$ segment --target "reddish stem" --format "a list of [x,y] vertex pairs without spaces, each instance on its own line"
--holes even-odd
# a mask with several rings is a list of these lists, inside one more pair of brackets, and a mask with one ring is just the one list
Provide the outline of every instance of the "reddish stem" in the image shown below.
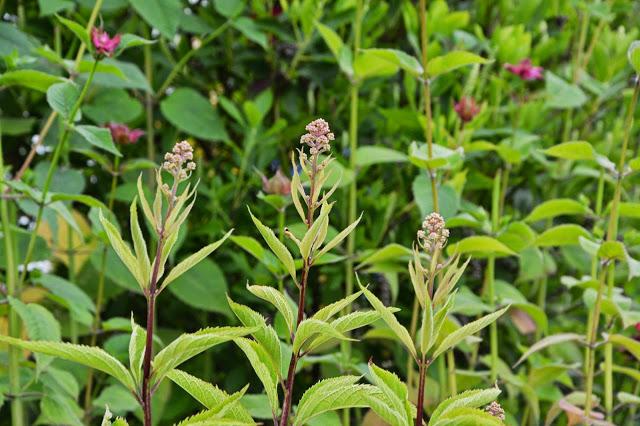
[[416,426],[423,426],[424,410],[424,397],[426,377],[426,372],[429,366],[429,362],[423,358],[419,363],[419,383],[418,390],[417,409]]

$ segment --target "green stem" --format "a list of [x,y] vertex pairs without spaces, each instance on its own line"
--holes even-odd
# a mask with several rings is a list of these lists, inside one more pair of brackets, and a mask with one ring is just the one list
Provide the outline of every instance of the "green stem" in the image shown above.
[[[73,230],[69,225],[67,235],[67,244],[68,266],[68,278],[70,282],[75,284],[76,279],[75,274],[75,255],[73,245]],[[69,327],[70,335],[72,343],[77,344],[78,342],[78,325],[77,323],[70,314],[69,321]]]
[[447,351],[448,382],[449,390],[449,396],[453,396],[457,395],[457,385],[456,370],[454,353],[452,348],[452,350]]
[[[16,298],[20,297],[21,286],[17,278],[17,263],[16,263],[13,238],[13,233],[10,227],[10,222],[6,197],[0,197],[0,213],[2,224],[6,263],[5,277],[7,288],[7,295]],[[19,365],[21,356],[21,350],[11,344],[8,349],[9,363],[8,369],[9,379],[9,390],[14,396],[11,401],[11,422],[12,426],[21,426],[25,425],[23,403],[19,395],[21,390]],[[16,338],[21,338],[21,326],[17,312],[9,305],[9,336]],[[5,180],[4,160],[2,150],[2,141],[0,136],[0,194],[4,194],[6,189]]]
[[[621,199],[622,185],[624,177],[624,171],[629,141],[634,122],[634,116],[640,90],[640,76],[636,76],[636,80],[632,97],[627,113],[625,121],[625,127],[621,152],[617,169],[618,173],[616,183],[613,200],[611,205],[609,223],[607,234],[607,241],[616,241],[618,233],[619,217],[619,208]],[[604,373],[605,393],[604,401],[607,420],[611,421],[613,413],[613,348],[611,343],[605,343],[605,369]],[[608,268],[607,279],[607,296],[610,300],[613,296],[615,282],[615,262],[612,261]]]
[[[356,172],[354,177],[349,186],[347,224],[353,223],[356,219],[357,213],[357,170],[358,128],[359,82],[352,78],[350,92],[349,142],[349,162],[351,170]],[[350,232],[347,238],[346,247],[347,259],[345,265],[345,297],[350,296],[353,292],[354,280],[354,263],[353,259],[355,250],[355,232]],[[355,58],[360,49],[362,35],[361,35],[364,6],[362,0],[357,0],[355,19],[353,25],[353,57]],[[351,354],[351,341],[346,340],[341,342],[341,347],[343,367],[345,371],[349,369]],[[348,426],[350,423],[350,411],[347,409],[343,411],[343,425]],[[343,313],[347,314],[351,312],[351,306],[348,304]]]
[[597,337],[597,333],[599,325],[602,301],[605,285],[605,270],[604,268],[600,275],[596,302],[591,314],[591,320],[588,327],[586,352],[587,368],[585,392],[586,393],[584,411],[584,416],[589,418],[592,406],[594,372],[595,366],[595,344]]
[[188,61],[201,49],[213,41],[229,27],[232,22],[227,21],[214,31],[205,37],[201,42],[200,46],[192,49],[187,53],[175,64],[170,73],[160,87],[156,92],[156,96],[161,96],[166,90],[176,77],[182,70]]
[[[492,233],[496,233],[498,229],[500,209],[501,179],[502,171],[498,170],[494,179],[494,184],[492,194],[492,209],[491,213],[492,221]],[[498,352],[498,345],[497,322],[494,321],[490,326],[490,342],[491,376],[491,382],[495,382],[497,378]],[[495,295],[495,256],[491,255],[488,259],[486,274],[486,286],[489,305],[495,311],[496,300]]]
[[[86,27],[86,30],[89,34],[94,25],[102,5],[103,0],[96,0]],[[81,61],[87,46],[82,42],[76,56],[75,69],[77,69]]]
[[37,235],[40,227],[47,198],[54,173],[65,145],[69,138],[73,124],[73,120],[77,113],[92,81],[99,61],[94,61],[92,68],[78,98],[73,106],[65,124],[64,130],[62,132],[58,143],[54,151],[44,184],[42,190],[41,200],[40,200],[36,217],[35,227],[31,234],[27,248],[23,264],[24,267],[19,280],[19,287],[25,282],[27,271],[27,266],[31,259],[35,245]]
[[[154,134],[154,95],[148,92],[145,94],[146,116],[146,130],[147,152],[147,156],[148,160],[155,162],[156,152],[155,153]],[[151,88],[153,84],[153,65],[151,48],[150,44],[143,47],[144,57],[144,64],[145,76]],[[155,184],[154,172],[152,170],[147,177],[149,187],[153,188]]]

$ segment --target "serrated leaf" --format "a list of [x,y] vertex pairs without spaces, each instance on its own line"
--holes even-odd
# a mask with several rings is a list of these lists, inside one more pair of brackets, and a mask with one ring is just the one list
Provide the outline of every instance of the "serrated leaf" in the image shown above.
[[324,203],[323,202],[320,213],[310,228],[306,232],[300,243],[300,253],[303,259],[310,259],[315,250],[324,242],[328,226],[328,216],[332,208],[332,204]]
[[297,282],[295,264],[292,256],[284,244],[279,240],[271,229],[262,224],[262,222],[254,216],[250,210],[248,210],[254,223],[260,233],[267,244],[283,265],[295,282]]
[[153,360],[153,386],[159,383],[167,373],[189,359],[214,346],[251,333],[256,329],[244,327],[213,327],[200,330],[194,333],[183,334],[168,345],[155,356]]
[[369,368],[374,384],[380,389],[388,401],[391,409],[399,414],[409,424],[411,423],[412,415],[408,398],[408,391],[405,383],[400,380],[397,375],[389,371],[382,369],[370,361]]
[[135,383],[139,386],[142,382],[142,366],[146,343],[146,330],[145,330],[134,322],[132,314],[131,323],[132,330],[130,338],[128,351],[129,355],[129,366]]
[[377,297],[366,288],[361,286],[361,289],[372,306],[381,316],[381,317],[399,339],[407,348],[414,359],[417,359],[417,353],[412,339],[406,328],[400,324],[389,308],[385,306]]
[[477,320],[467,324],[446,336],[434,352],[431,358],[435,359],[435,358],[449,349],[454,347],[464,339],[476,333],[495,321],[511,307],[506,305],[506,307],[485,316]]
[[61,342],[39,341],[26,341],[6,336],[0,335],[0,342],[16,346],[28,350],[60,358],[74,362],[105,372],[119,381],[126,387],[131,390],[135,389],[134,381],[131,375],[123,365],[116,359],[100,348]]
[[246,288],[257,297],[270,303],[283,315],[289,331],[291,334],[295,330],[296,324],[296,317],[289,303],[284,295],[275,288],[266,286],[253,285]]
[[[224,401],[230,395],[211,384],[180,370],[174,369],[167,373],[167,377],[188,393],[201,404],[209,409],[212,409]],[[253,422],[251,416],[241,404],[235,404],[228,410],[228,416],[244,422]]]
[[303,395],[299,402],[294,422],[294,426],[301,426],[307,423],[314,417],[325,412],[348,408],[363,407],[367,406],[364,396],[368,393],[380,393],[375,387],[367,385],[359,385],[355,384],[360,378],[356,376],[342,376],[323,380],[310,387]]
[[128,245],[123,240],[116,227],[105,218],[100,210],[99,215],[99,219],[115,252],[136,280],[143,291],[147,288],[148,282],[143,278],[139,269],[137,260]]
[[432,413],[429,425],[436,425],[440,419],[445,418],[449,414],[462,407],[471,408],[475,408],[483,406],[495,401],[501,392],[500,388],[489,388],[491,389],[469,390],[457,395],[449,398],[440,403]]
[[309,318],[302,321],[297,328],[293,345],[293,350],[294,354],[299,354],[303,347],[310,339],[316,335],[343,340],[351,340],[339,332],[327,322],[311,318]]
[[323,321],[327,321],[333,316],[345,308],[353,303],[363,292],[360,291],[333,303],[322,308],[315,313],[311,318]]
[[137,207],[137,198],[134,198],[134,200],[131,204],[130,209],[130,223],[132,238],[134,245],[135,256],[137,260],[138,266],[141,276],[146,280],[151,278],[150,271],[151,273],[151,266],[147,250],[147,246],[138,220]]
[[189,256],[174,267],[163,281],[159,291],[161,291],[173,281],[179,277],[197,264],[218,248],[231,234],[233,229],[226,233],[227,234],[217,241],[204,247],[197,252]]
[[268,398],[272,413],[277,413],[279,408],[279,403],[276,374],[264,362],[264,353],[262,359],[258,351],[258,345],[256,342],[243,338],[238,338],[233,340],[246,355],[251,365],[262,384],[264,388]]
[[503,426],[504,424],[501,420],[487,412],[478,408],[462,407],[458,407],[446,413],[446,415],[440,417],[438,421],[429,423],[430,426]]
[[317,253],[316,258],[320,258],[321,257],[339,244],[350,234],[351,234],[360,221],[362,217],[362,212],[361,215],[352,223],[332,239]]

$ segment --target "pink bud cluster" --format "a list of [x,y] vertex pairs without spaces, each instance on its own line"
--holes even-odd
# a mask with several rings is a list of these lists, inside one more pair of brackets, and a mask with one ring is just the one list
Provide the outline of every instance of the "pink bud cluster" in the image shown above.
[[428,252],[432,252],[438,249],[442,249],[446,245],[449,235],[449,231],[445,226],[444,218],[439,214],[434,212],[428,215],[422,223],[422,229],[418,230],[417,237],[422,247]]
[[527,58],[523,60],[517,64],[510,64],[508,63],[504,65],[504,68],[511,73],[517,75],[521,79],[526,81],[539,80],[543,78],[543,74],[544,68],[537,66],[533,66],[531,60]]
[[171,152],[165,154],[164,161],[162,168],[172,174],[180,181],[188,178],[190,174],[196,168],[196,164],[193,161],[193,149],[187,141],[182,141],[175,144]]
[[499,420],[504,421],[505,419],[505,412],[504,410],[498,402],[494,401],[492,403],[488,405],[485,409],[488,413],[494,417],[498,418]]
[[113,56],[121,41],[121,36],[117,34],[111,38],[108,33],[100,28],[96,28],[94,27],[91,32],[91,38],[92,44],[94,48],[95,54],[98,58],[103,57],[109,57]]
[[330,131],[329,124],[325,120],[320,118],[313,121],[304,128],[309,132],[305,134],[300,138],[300,143],[309,146],[311,155],[315,155],[330,150],[330,142],[334,140],[335,138],[334,134]]

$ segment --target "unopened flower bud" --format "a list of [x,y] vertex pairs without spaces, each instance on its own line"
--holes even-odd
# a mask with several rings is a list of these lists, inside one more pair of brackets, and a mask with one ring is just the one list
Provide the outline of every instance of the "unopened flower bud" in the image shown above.
[[504,410],[498,402],[494,401],[492,403],[488,405],[485,409],[485,411],[502,421],[506,420],[505,419],[505,414]]

